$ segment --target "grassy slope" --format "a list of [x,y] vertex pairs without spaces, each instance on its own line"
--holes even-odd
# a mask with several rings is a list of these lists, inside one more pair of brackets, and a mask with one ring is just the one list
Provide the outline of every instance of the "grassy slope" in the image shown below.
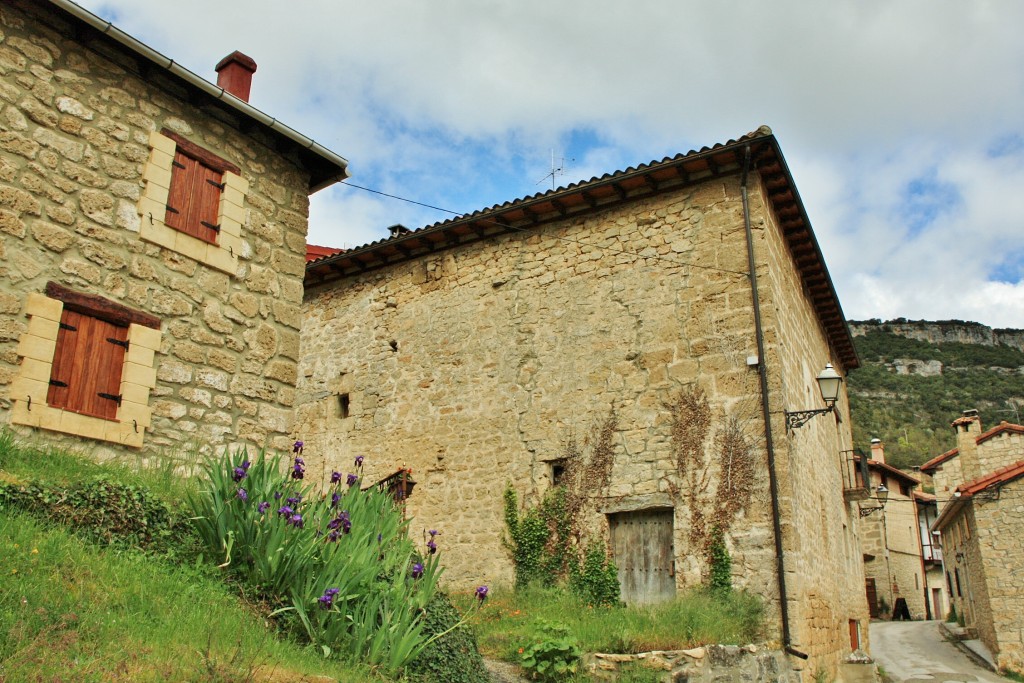
[[[95,546],[57,525],[49,525],[10,510],[0,510],[0,657],[0,681],[239,681],[256,680],[299,681],[320,674],[342,681],[376,681],[365,671],[326,662],[311,650],[277,638],[256,610],[239,600],[212,570],[197,568],[182,558],[154,557],[138,551]],[[167,494],[180,495],[188,484],[164,473],[136,472],[117,465],[102,466],[56,451],[19,448],[7,434],[0,435],[0,481],[44,480],[57,483],[104,475]]]
[[[1007,401],[1014,400],[1024,404],[1024,376],[1017,370],[1024,365],[1024,352],[1005,346],[987,346],[958,343],[931,344],[882,331],[874,331],[853,339],[863,366],[849,375],[849,386],[855,446],[866,450],[871,439],[877,437],[886,442],[886,460],[899,467],[917,465],[955,446],[955,437],[948,425],[967,408],[979,408],[985,428],[1006,420],[1013,421],[1017,418],[1008,408]],[[945,368],[940,376],[898,375],[885,367],[896,358],[941,361]]]

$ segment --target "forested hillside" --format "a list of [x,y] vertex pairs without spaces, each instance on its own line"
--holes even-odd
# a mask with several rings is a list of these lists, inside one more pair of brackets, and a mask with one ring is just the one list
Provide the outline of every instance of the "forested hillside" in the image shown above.
[[[966,409],[978,408],[985,429],[1004,421],[1021,423],[1020,413],[1024,413],[1024,351],[1016,343],[1022,333],[1014,330],[993,330],[975,323],[946,322],[940,323],[900,321],[888,323],[851,321],[855,345],[863,365],[848,377],[855,447],[866,450],[871,439],[877,437],[886,442],[886,459],[897,467],[917,465],[955,446],[955,435],[949,424]],[[977,339],[983,343],[942,341],[950,338]],[[951,328],[972,332],[968,335],[950,335]]]

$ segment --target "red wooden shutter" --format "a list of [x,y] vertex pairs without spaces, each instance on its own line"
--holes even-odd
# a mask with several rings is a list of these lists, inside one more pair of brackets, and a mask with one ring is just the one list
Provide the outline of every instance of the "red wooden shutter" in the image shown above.
[[71,411],[114,421],[120,402],[120,383],[127,340],[127,328],[65,309],[58,337],[48,398],[49,405]]
[[75,353],[77,346],[81,314],[64,309],[61,318],[53,361],[47,400],[47,404],[54,407],[63,408],[67,406],[70,394],[69,389]]
[[165,224],[178,230],[185,231],[195,167],[198,163],[177,149],[172,168],[172,176],[167,205]]
[[175,155],[165,220],[165,224],[192,236],[207,242],[216,244],[219,230],[218,219],[223,174],[186,154],[179,147]]
[[222,188],[222,173],[197,162],[191,209],[189,215],[189,223],[194,231],[194,236],[211,243],[216,244],[219,231],[218,217],[219,213],[219,205]]

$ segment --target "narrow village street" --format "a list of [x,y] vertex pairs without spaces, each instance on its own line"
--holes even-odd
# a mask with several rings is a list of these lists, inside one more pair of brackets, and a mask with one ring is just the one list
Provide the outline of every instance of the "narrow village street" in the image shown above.
[[940,683],[944,681],[994,683],[1006,683],[1007,679],[977,665],[953,644],[945,640],[938,621],[898,621],[894,622],[871,622],[870,627],[871,655],[889,678],[896,683]]

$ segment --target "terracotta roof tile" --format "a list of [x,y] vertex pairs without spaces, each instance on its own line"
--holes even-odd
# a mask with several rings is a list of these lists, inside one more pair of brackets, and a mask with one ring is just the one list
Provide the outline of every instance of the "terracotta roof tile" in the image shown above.
[[1024,459],[1015,463],[999,469],[994,472],[972,481],[962,484],[957,487],[956,491],[968,497],[992,487],[1007,483],[1012,480],[1024,475]]
[[306,244],[306,263],[309,264],[323,258],[344,252],[346,250],[342,248],[324,247],[310,244]]
[[[976,443],[980,444],[1000,434],[1007,432],[1020,434],[1024,435],[1024,426],[1019,425],[1003,421],[998,425],[980,434],[976,439]],[[958,448],[954,448],[922,464],[920,470],[930,474],[940,465],[959,454]],[[954,426],[962,420],[971,421],[970,419],[964,418],[960,418],[953,422]]]

